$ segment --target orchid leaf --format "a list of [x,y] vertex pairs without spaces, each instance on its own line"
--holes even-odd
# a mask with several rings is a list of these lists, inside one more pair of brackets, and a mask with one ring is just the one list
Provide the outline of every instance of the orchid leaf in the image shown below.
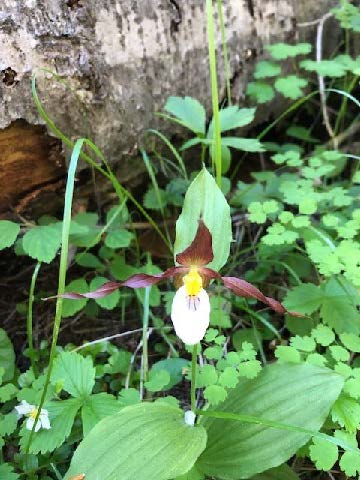
[[219,270],[227,261],[229,254],[232,237],[231,226],[230,208],[223,194],[213,178],[207,170],[203,168],[193,181],[186,193],[182,212],[176,224],[176,238],[174,248],[175,256],[187,249],[194,240],[198,227],[198,221],[201,218],[212,236],[212,246],[214,257],[208,266],[215,270]]
[[[80,444],[75,453],[69,470],[65,476],[65,480],[69,480],[80,472],[86,474],[86,480],[116,480],[120,478],[124,480],[142,479],[147,480],[169,480],[184,474],[190,470],[206,445],[206,430],[201,426],[192,426],[184,424],[184,411],[163,403],[144,403],[126,407],[116,414],[105,418],[97,424]],[[141,460],[138,453],[141,452]]]

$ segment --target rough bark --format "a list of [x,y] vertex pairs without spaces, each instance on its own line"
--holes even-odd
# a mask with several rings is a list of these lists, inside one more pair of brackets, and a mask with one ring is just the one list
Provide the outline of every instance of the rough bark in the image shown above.
[[[0,7],[0,95],[2,106],[0,113],[0,129],[5,129],[0,140],[12,134],[15,155],[12,160],[2,151],[1,169],[17,175],[8,192],[4,172],[0,177],[2,212],[42,186],[54,185],[65,175],[64,167],[56,167],[62,161],[56,144],[49,145],[49,138],[39,139],[39,127],[30,127],[42,123],[31,96],[30,77],[36,68],[46,68],[54,71],[67,82],[69,89],[45,75],[39,82],[39,92],[46,110],[58,127],[71,137],[88,136],[102,149],[109,161],[120,165],[120,179],[135,177],[139,172],[139,162],[134,169],[133,156],[136,152],[141,133],[149,127],[158,124],[153,113],[161,109],[168,95],[187,95],[195,97],[209,107],[210,91],[207,56],[205,0],[102,0],[2,0]],[[264,45],[277,40],[290,41],[297,39],[297,22],[317,18],[335,4],[335,0],[223,0],[234,100],[244,99],[245,87],[256,58],[261,57]],[[38,139],[39,155],[29,154],[24,164],[18,158],[27,141],[21,142],[28,135]],[[219,54],[219,75],[224,95],[224,69]],[[162,122],[161,130],[171,136],[173,126]],[[19,131],[19,119],[29,124],[22,123]],[[220,51],[220,33],[217,42]],[[17,165],[8,166],[13,160]]]

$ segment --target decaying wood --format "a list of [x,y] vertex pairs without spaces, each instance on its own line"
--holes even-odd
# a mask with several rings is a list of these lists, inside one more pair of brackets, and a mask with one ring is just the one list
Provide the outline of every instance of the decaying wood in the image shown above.
[[[140,171],[139,162],[131,159],[136,155],[141,134],[149,127],[161,126],[162,131],[171,137],[173,126],[154,117],[154,113],[162,108],[168,95],[188,95],[197,98],[210,108],[210,91],[207,54],[205,0],[102,0],[2,0],[0,6],[0,128],[4,130],[1,138],[11,135],[16,148],[23,154],[13,155],[11,163],[0,150],[1,171],[0,184],[2,210],[10,209],[41,186],[54,185],[64,173],[58,155],[52,156],[52,149],[45,136],[36,154],[26,147],[27,135],[40,141],[35,125],[42,123],[31,96],[30,77],[34,70],[44,68],[54,71],[67,83],[68,88],[40,72],[39,93],[47,112],[61,130],[72,138],[88,136],[101,148],[110,162],[118,165],[120,176],[131,177],[137,162],[136,171]],[[295,41],[298,35],[296,22],[316,19],[335,4],[335,0],[223,0],[232,82],[233,101],[243,101],[246,84],[251,74],[255,60],[263,55],[263,46],[273,41]],[[224,96],[224,70],[221,58],[221,42],[219,33],[217,41],[219,52],[219,81]],[[28,122],[25,135],[19,129],[18,119]]]
[[12,123],[12,125],[0,131],[0,154],[1,158],[0,179],[0,214],[10,209],[21,211],[23,207],[36,198],[39,192],[57,190],[59,182],[65,174],[65,167],[61,151],[61,144],[57,139],[48,136],[44,127],[40,126],[29,125],[24,121],[19,120]]

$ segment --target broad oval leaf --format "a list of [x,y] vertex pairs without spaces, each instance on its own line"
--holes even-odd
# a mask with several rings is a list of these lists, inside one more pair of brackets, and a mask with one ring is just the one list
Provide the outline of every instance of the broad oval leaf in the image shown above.
[[[306,364],[293,365],[285,364],[274,364],[264,368],[261,374],[254,380],[241,380],[235,390],[230,392],[226,401],[216,409],[219,411],[250,415],[315,431],[319,430],[326,418],[332,405],[339,395],[343,385],[343,380],[341,376],[328,369]],[[234,423],[234,421],[206,418],[203,423],[208,433],[208,445],[196,464],[206,475],[227,480],[247,478],[284,463],[303,445],[309,440],[309,435],[294,431],[282,431],[262,425]]]
[[178,253],[182,252],[192,243],[198,228],[198,221],[201,216],[212,237],[212,244],[214,259],[208,266],[218,271],[227,261],[229,254],[232,237],[231,226],[230,208],[223,194],[217,185],[214,179],[204,167],[193,181],[190,186],[185,196],[182,212],[177,221],[176,226],[176,238],[174,248],[175,258]]
[[66,480],[80,473],[85,473],[87,480],[168,480],[183,474],[190,470],[206,445],[206,430],[201,426],[189,426],[184,423],[184,411],[162,403],[143,403],[124,408],[118,414],[107,417],[98,423],[81,443],[75,453],[70,468],[65,477]]

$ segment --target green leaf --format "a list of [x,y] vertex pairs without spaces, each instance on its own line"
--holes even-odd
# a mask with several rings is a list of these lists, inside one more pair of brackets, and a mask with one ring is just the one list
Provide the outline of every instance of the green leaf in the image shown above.
[[83,212],[75,215],[73,222],[82,226],[86,227],[86,231],[82,233],[75,233],[70,236],[71,243],[77,246],[81,247],[85,247],[89,248],[95,245],[100,240],[99,233],[99,229],[97,228],[98,216],[96,213],[88,212]]
[[345,452],[342,456],[342,457],[339,463],[341,469],[347,476],[352,477],[356,475],[358,473],[360,473],[360,456],[357,454],[353,452]]
[[312,45],[308,43],[298,43],[294,45],[287,44],[283,43],[276,43],[278,44],[270,45],[265,47],[270,53],[273,58],[277,60],[283,60],[290,57],[294,57],[298,55],[305,55],[311,52],[312,48]]
[[256,377],[260,372],[262,367],[261,368],[261,363],[257,360],[251,360],[241,363],[238,367],[238,371],[240,376],[245,378],[252,379]]
[[336,361],[341,361],[346,362],[348,361],[350,357],[350,353],[344,348],[338,345],[333,345],[329,347],[329,349],[331,354]]
[[181,358],[171,358],[165,359],[160,361],[153,364],[151,370],[153,371],[164,370],[168,372],[170,376],[168,383],[163,386],[162,391],[169,390],[181,381],[183,377],[183,369],[189,365],[189,361],[185,359]]
[[262,104],[270,101],[274,98],[275,94],[274,90],[271,85],[264,82],[258,82],[251,82],[247,84],[246,94],[253,100],[260,104]]
[[197,387],[199,388],[206,387],[212,385],[216,383],[218,379],[218,375],[216,370],[214,366],[210,364],[205,364],[204,366],[200,368],[199,373],[197,380]]
[[166,206],[167,202],[167,198],[166,191],[160,188],[156,190],[155,188],[151,187],[146,193],[144,197],[144,205],[147,209],[160,210],[164,209]]
[[234,148],[240,150],[250,152],[261,152],[265,151],[265,149],[258,139],[254,139],[235,137],[223,137],[222,140],[222,145]]
[[310,215],[314,214],[317,210],[317,204],[313,199],[309,198],[304,198],[306,199],[301,200],[299,204],[299,213],[302,214]]
[[338,458],[338,449],[337,445],[332,444],[322,439],[314,438],[313,443],[309,448],[311,460],[315,463],[317,469],[326,471],[331,469],[337,460]]
[[145,384],[146,389],[152,392],[161,391],[165,388],[164,387],[168,385],[170,381],[170,374],[166,370],[162,369],[155,371],[151,370],[149,375],[149,379]]
[[15,355],[14,351],[13,346],[7,334],[4,329],[0,328],[0,365],[4,370],[2,378],[2,381],[5,382],[9,381],[13,378],[14,374],[15,366]]
[[323,346],[328,346],[333,343],[335,339],[335,335],[333,331],[333,330],[326,326],[321,324],[320,324],[314,329],[313,329],[311,333],[313,337],[316,341],[317,343]]
[[315,72],[321,76],[337,77],[341,77],[345,75],[346,69],[344,65],[338,61],[334,60],[323,60],[319,61],[305,60],[300,62],[300,66],[306,70]]
[[281,345],[276,348],[275,352],[275,356],[279,361],[287,363],[299,363],[301,362],[301,358],[300,354],[298,350],[292,346],[285,346]]
[[0,250],[9,247],[14,244],[15,241],[20,231],[20,225],[17,224],[13,222],[5,220],[0,220]]
[[176,223],[176,238],[174,246],[174,254],[180,253],[188,247],[194,239],[198,226],[198,221],[201,216],[205,224],[212,234],[212,243],[214,258],[208,267],[218,270],[225,264],[228,258],[230,250],[230,245],[232,238],[230,208],[223,194],[216,184],[215,180],[204,167],[193,181],[190,186],[185,196],[184,205],[181,214]]
[[322,303],[323,293],[319,287],[310,283],[306,284],[304,283],[293,288],[287,295],[283,303],[289,311],[294,311],[305,314],[309,315],[315,312],[320,307]]
[[251,480],[299,480],[299,478],[288,465],[285,464],[278,467],[269,470],[263,473],[257,475],[251,478]]
[[219,360],[222,356],[223,352],[221,347],[219,346],[211,346],[213,347],[209,347],[204,350],[204,354],[208,360]]
[[357,335],[350,333],[341,333],[339,337],[344,346],[349,350],[353,352],[358,353],[360,352],[360,339],[359,335]]
[[291,338],[291,342],[290,340],[291,346],[292,346],[298,350],[306,352],[311,352],[315,350],[316,346],[314,339],[312,337],[306,336],[301,337],[297,335],[295,337]]
[[[258,351],[259,347],[256,334],[255,333],[254,329],[250,328],[244,328],[235,332],[232,337],[232,342],[234,346],[234,347],[237,351],[241,350],[243,342],[251,343],[256,351]],[[260,332],[258,332],[259,334],[260,336]],[[261,337],[260,340],[261,342]]]
[[198,470],[195,465],[192,469],[185,474],[177,477],[176,478],[175,480],[205,480],[205,479],[204,475],[200,472]]
[[[65,440],[70,434],[76,415],[81,405],[81,399],[70,398],[62,401],[46,403],[44,407],[48,410],[51,427],[49,430],[42,429],[35,433],[32,440],[30,448],[30,453],[36,454],[41,453],[51,452],[63,444]],[[20,433],[21,437],[20,442],[21,450],[24,452],[28,444],[30,432],[31,431],[26,429],[25,422],[21,428]]]
[[49,263],[54,259],[61,244],[61,223],[57,223],[46,226],[37,226],[28,231],[23,238],[23,247],[26,254],[35,259],[42,262]]
[[18,390],[12,383],[9,383],[0,387],[0,402],[4,403],[8,401],[12,398],[14,398]]
[[[120,294],[119,290],[115,290],[115,291],[108,295],[102,298],[95,299],[95,302],[103,308],[108,310],[112,310],[118,305],[120,298]],[[107,278],[98,276],[92,279],[89,287],[91,291],[95,290],[101,286],[105,283],[109,281]]]
[[[80,444],[74,454],[70,468],[66,475],[64,480],[68,480],[80,472],[86,474],[86,480],[115,480],[121,476],[121,480],[168,480],[184,474],[190,470],[206,445],[206,430],[201,426],[189,426],[184,423],[184,411],[159,402],[157,403],[144,403],[124,408],[118,414],[105,418],[97,424]],[[141,462],[139,455],[141,451]]]
[[[219,407],[218,411],[244,414],[297,426],[315,431],[319,430],[328,415],[329,409],[340,393],[344,380],[330,370],[306,364],[293,365],[285,364],[275,364],[265,367],[255,380],[241,380],[236,388],[229,393],[226,401]],[[227,420],[206,417],[202,423],[208,432],[208,441],[207,448],[200,457],[197,464],[206,475],[218,477],[226,480],[247,478],[283,463],[309,440],[309,436],[303,433],[291,431],[282,431],[262,425],[237,423]]]
[[344,427],[347,431],[351,432],[355,432],[360,426],[360,406],[358,402],[342,393],[333,406],[331,412],[331,414],[333,421],[338,422],[340,426]]
[[344,392],[353,398],[358,399],[360,398],[360,379],[358,378],[352,378],[347,380],[346,381],[344,387]]
[[[69,299],[63,299],[62,317],[66,318],[72,316],[84,308],[88,301],[88,298],[75,299],[77,300]],[[84,293],[89,291],[89,286],[84,278],[80,278],[70,282],[65,288],[65,292],[71,292]]]
[[292,125],[286,130],[286,134],[295,138],[311,143],[317,143],[320,141],[319,140],[311,136],[310,129],[300,125]]
[[230,317],[229,312],[231,308],[231,304],[223,297],[219,295],[215,295],[210,297],[210,308],[211,306],[210,315],[210,325],[215,326],[222,328],[230,328],[232,324]]
[[351,332],[356,334],[360,333],[360,321],[358,312],[354,304],[354,301],[349,291],[342,286],[335,278],[331,278],[323,287],[324,293],[323,301],[320,314],[324,322],[334,329],[336,333]]
[[1,480],[18,480],[19,476],[18,474],[13,472],[13,466],[7,463],[2,463],[4,464],[0,465],[0,476]]
[[98,394],[88,396],[84,401],[81,412],[82,419],[83,425],[83,436],[85,437],[96,424],[101,420],[107,416],[113,415],[119,411],[122,407],[118,400],[112,395],[103,392]]
[[319,367],[326,366],[327,362],[327,360],[323,355],[316,353],[312,353],[308,355],[306,359],[306,362],[316,366],[321,366]]
[[0,436],[3,436],[12,434],[15,430],[17,428],[18,418],[17,414],[13,412],[11,412],[6,415],[0,416]]
[[104,267],[100,260],[94,254],[86,252],[82,252],[82,253],[77,254],[75,258],[77,264],[83,267],[89,268],[93,268],[101,271]]
[[51,377],[51,381],[55,386],[58,382],[62,382],[63,390],[64,390],[74,397],[83,397],[91,394],[95,381],[95,369],[93,366],[92,359],[89,357],[84,358],[79,354],[75,352],[61,352],[55,359]]
[[204,391],[204,397],[210,404],[215,405],[216,405],[225,400],[225,399],[227,395],[226,389],[221,386],[217,385],[211,385],[207,387],[206,387]]
[[269,77],[273,77],[279,75],[281,72],[281,67],[278,63],[270,61],[265,60],[257,63],[255,68],[254,77],[257,79],[261,79]]
[[276,80],[275,85],[275,89],[281,93],[286,97],[295,100],[303,96],[304,92],[301,90],[307,86],[308,82],[307,80],[294,75],[289,75],[291,76],[282,77]]
[[[242,127],[251,123],[254,119],[256,108],[244,108],[240,109],[235,105],[224,108],[219,111],[221,132],[223,132]],[[209,126],[207,134],[207,138],[213,138],[214,134],[214,120],[212,119]]]
[[112,249],[125,248],[129,246],[133,237],[132,233],[124,229],[120,230],[118,230],[111,232],[108,233],[105,239],[105,245],[110,248]]
[[235,367],[226,367],[219,377],[219,381],[220,385],[226,388],[235,388],[238,382],[239,376],[239,375]]
[[187,96],[185,97],[178,97],[172,96],[168,98],[164,108],[167,112],[175,116],[184,126],[188,128],[196,134],[201,134],[205,135],[205,129],[206,113],[204,108],[198,100]]

